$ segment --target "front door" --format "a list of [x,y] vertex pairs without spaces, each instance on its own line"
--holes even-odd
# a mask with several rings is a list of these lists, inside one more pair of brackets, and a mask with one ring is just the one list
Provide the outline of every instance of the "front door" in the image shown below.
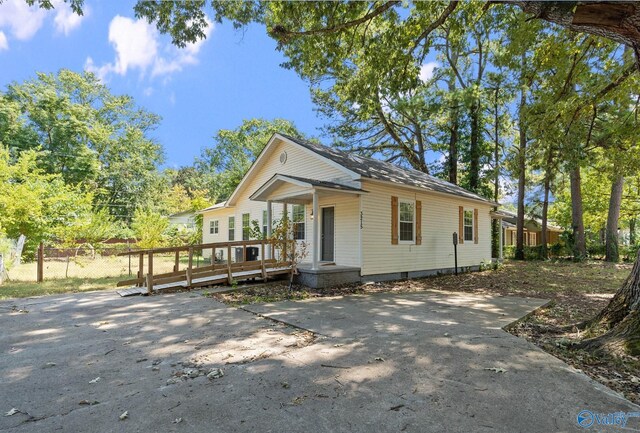
[[334,207],[322,207],[322,213],[321,250],[321,261],[334,261]]

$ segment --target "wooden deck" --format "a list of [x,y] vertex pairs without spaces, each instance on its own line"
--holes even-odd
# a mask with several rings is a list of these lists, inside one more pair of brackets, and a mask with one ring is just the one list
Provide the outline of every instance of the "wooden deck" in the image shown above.
[[[137,255],[139,267],[137,277],[118,282],[117,287],[128,287],[117,292],[122,296],[130,296],[158,292],[169,289],[189,289],[220,284],[232,284],[236,281],[258,278],[266,281],[273,276],[295,273],[295,267],[292,261],[287,259],[286,251],[278,251],[273,244],[265,240],[257,240],[194,245],[190,246],[141,250],[122,253],[119,255]],[[221,263],[198,267],[193,266],[194,251],[211,249],[212,258],[216,257],[216,250],[226,250],[227,260]],[[175,254],[175,263],[172,272],[154,274],[153,266],[154,256],[160,254]],[[251,260],[233,261],[232,250],[234,248],[242,248],[242,259],[247,258],[247,248],[258,247],[259,255],[257,260]],[[188,254],[187,266],[180,270],[180,262],[181,254]],[[145,256],[147,256],[146,273],[145,270]],[[270,258],[265,258],[268,252]],[[274,259],[277,255],[281,259]]]

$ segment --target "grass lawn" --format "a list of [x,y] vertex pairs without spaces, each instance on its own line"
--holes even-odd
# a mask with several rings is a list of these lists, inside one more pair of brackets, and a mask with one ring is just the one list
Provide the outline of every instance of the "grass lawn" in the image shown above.
[[290,292],[285,283],[252,287],[237,292],[211,295],[224,302],[233,305],[348,294],[382,292],[410,292],[430,289],[496,295],[533,297],[551,299],[550,303],[522,320],[511,325],[506,331],[526,339],[548,352],[581,370],[596,380],[623,394],[632,401],[640,404],[640,359],[628,356],[622,357],[603,354],[596,355],[571,349],[571,342],[579,340],[582,336],[576,332],[560,330],[565,327],[592,317],[605,306],[630,273],[632,264],[612,264],[599,261],[576,263],[565,261],[546,262],[538,261],[507,261],[499,269],[458,275],[449,275],[415,280],[353,285],[327,290],[297,289]]
[[115,278],[74,278],[54,280],[49,280],[39,284],[34,282],[10,281],[0,285],[0,300],[38,296],[61,294],[100,290],[115,289],[117,281],[121,278]]

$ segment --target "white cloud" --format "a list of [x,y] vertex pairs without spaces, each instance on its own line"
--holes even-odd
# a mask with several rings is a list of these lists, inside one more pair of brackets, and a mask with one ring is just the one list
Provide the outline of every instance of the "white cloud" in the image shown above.
[[53,17],[53,21],[57,32],[66,35],[79,26],[84,18],[89,12],[89,7],[84,8],[85,16],[79,16],[72,11],[69,5],[62,0],[54,0],[52,3],[55,9],[47,10],[34,6],[28,6],[24,0],[5,0],[0,2],[0,42],[0,49],[8,49],[8,35],[15,39],[25,41],[31,39],[42,27],[47,17]]
[[[96,73],[103,81],[111,74],[125,75],[129,71],[138,70],[143,77],[148,71],[152,77],[159,76],[166,76],[182,70],[184,66],[198,64],[198,56],[204,40],[190,44],[181,49],[174,46],[169,42],[163,42],[159,33],[155,27],[144,20],[136,20],[118,15],[113,18],[109,26],[109,34],[108,39],[115,51],[115,57],[114,61],[106,63],[101,66],[96,66],[92,58],[88,56],[84,69]],[[208,37],[213,30],[213,23],[210,22],[204,34]]]
[[7,50],[9,49],[8,41],[4,32],[0,31],[0,51]]
[[422,65],[421,64],[419,75],[419,79],[423,82],[430,80],[433,76],[434,70],[440,65],[436,62],[429,62]]
[[27,40],[33,37],[41,27],[48,12],[35,6],[29,7],[24,0],[6,0],[0,4],[0,29],[8,29],[13,37],[19,40]]
[[83,11],[84,15],[79,15],[73,12],[73,11],[69,5],[61,0],[56,0],[53,4],[55,8],[55,13],[54,22],[57,32],[67,36],[70,32],[79,27],[83,19],[87,17],[90,12],[89,6],[84,6]]

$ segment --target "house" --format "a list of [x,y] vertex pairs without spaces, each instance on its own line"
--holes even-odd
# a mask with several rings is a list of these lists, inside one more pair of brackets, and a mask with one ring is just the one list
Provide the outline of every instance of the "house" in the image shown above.
[[309,253],[299,268],[301,282],[313,287],[322,287],[346,282],[365,281],[379,281],[426,276],[442,272],[452,272],[454,268],[454,233],[457,241],[458,266],[467,269],[478,269],[481,263],[491,261],[491,218],[500,218],[492,213],[497,204],[455,185],[415,170],[402,168],[390,163],[360,156],[282,134],[274,134],[227,201],[203,210],[203,243],[249,240],[253,220],[259,223],[264,233],[270,233],[274,222],[286,212],[296,225],[295,238],[304,243]]
[[[541,245],[542,220],[528,216],[526,215],[524,227],[524,246],[537,246]],[[502,224],[504,240],[504,245],[516,245],[517,234],[516,229],[517,214],[508,211],[502,210],[499,212],[503,215]],[[554,244],[560,241],[560,234],[564,231],[561,227],[548,223],[547,228],[547,244]]]
[[195,211],[184,211],[173,214],[168,216],[170,226],[176,226],[185,228],[190,229],[196,229],[195,218]]

